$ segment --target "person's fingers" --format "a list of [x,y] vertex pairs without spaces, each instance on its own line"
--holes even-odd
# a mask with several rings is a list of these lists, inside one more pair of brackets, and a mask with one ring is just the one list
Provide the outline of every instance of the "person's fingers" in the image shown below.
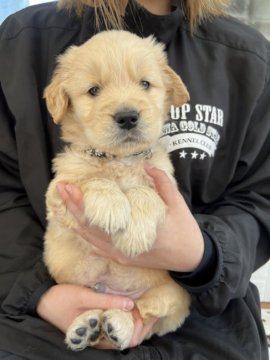
[[151,330],[153,326],[154,326],[158,319],[159,318],[154,318],[150,320],[147,324],[143,324],[143,323],[142,319],[136,318],[138,319],[134,319],[134,331],[133,336],[130,342],[129,347],[135,347],[141,344],[146,336]]
[[129,344],[129,347],[135,347],[140,344],[144,339],[145,337],[154,325],[158,319],[159,318],[154,318],[147,322],[147,324],[144,324],[138,309],[137,308],[136,306],[132,311],[133,318],[134,322],[134,331],[133,336]]
[[71,201],[75,204],[82,210],[83,210],[83,195],[79,187],[75,186],[76,185],[69,184],[62,182],[58,182],[56,186],[57,186],[57,189],[60,193],[64,200],[69,201]]
[[[79,188],[73,185],[64,183],[60,181],[57,185],[57,188],[68,209],[78,222],[78,224],[82,226],[77,229],[73,229],[82,235],[90,234],[91,232],[91,237],[93,237],[93,241],[96,240],[96,244],[93,245],[97,246],[100,245],[100,240],[104,240],[109,241],[110,237],[101,229],[95,225],[91,225],[85,221],[84,214],[83,194]],[[103,250],[108,250],[107,248]]]
[[140,335],[140,343],[144,340],[145,336],[150,332],[155,324],[158,320],[158,318],[153,318],[146,323],[148,324],[145,324],[143,330]]
[[101,339],[98,344],[94,346],[96,349],[105,350],[119,350],[118,348],[111,343],[105,339]]
[[126,311],[131,311],[134,307],[134,302],[130,299],[127,297],[115,295],[113,295],[105,293],[99,293],[94,291],[90,289],[85,288],[84,291],[80,291],[80,306],[83,308],[96,308],[98,303],[98,308],[106,310],[106,309],[117,308]]
[[[141,344],[146,336],[155,324],[157,322],[158,318],[152,318],[145,326],[141,317],[137,308],[134,308],[132,312],[133,313],[134,323],[134,331],[133,336],[128,346],[130,348],[135,347]],[[102,339],[95,347],[98,349],[118,349],[115,347],[109,342],[105,339]]]
[[67,208],[69,211],[75,218],[78,222],[79,223],[84,223],[84,220],[85,221],[83,212],[84,212],[83,196],[81,190],[77,187],[73,185],[64,183],[63,182],[59,182],[56,187],[60,195],[65,203]]
[[134,319],[134,332],[131,340],[129,344],[129,346],[130,348],[135,347],[141,343],[141,335],[143,331],[143,324],[142,320],[137,318],[138,319]]
[[80,225],[83,225],[74,230],[84,237],[89,237],[90,242],[94,245],[98,247],[104,248],[104,252],[105,251],[109,250],[109,246],[108,243],[111,243],[111,237],[100,228],[98,226],[92,225],[87,222],[84,223]]
[[158,169],[158,168],[147,166],[145,166],[145,170],[149,176],[153,179],[154,183],[155,186],[158,193],[165,203],[167,205],[170,207],[176,204],[179,194],[178,190],[176,186],[163,170]]

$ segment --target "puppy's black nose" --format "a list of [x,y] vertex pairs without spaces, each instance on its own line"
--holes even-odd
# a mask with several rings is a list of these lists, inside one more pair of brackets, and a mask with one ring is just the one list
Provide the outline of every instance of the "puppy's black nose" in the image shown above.
[[124,111],[121,111],[117,112],[114,116],[114,118],[116,122],[121,129],[129,130],[137,126],[138,121],[139,117],[139,113],[137,111],[133,110],[128,110]]

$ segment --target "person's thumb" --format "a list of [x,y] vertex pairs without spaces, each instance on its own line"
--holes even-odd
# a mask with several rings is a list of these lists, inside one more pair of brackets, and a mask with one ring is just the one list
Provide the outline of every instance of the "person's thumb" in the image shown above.
[[165,203],[169,207],[175,204],[176,204],[179,193],[176,186],[173,182],[164,171],[154,167],[146,166],[145,165],[145,170],[146,172],[153,180],[156,190],[162,199]]
[[83,296],[83,302],[82,306],[86,308],[92,308],[97,307],[104,310],[109,309],[115,308],[120,309],[126,311],[131,311],[134,307],[134,302],[130,299],[127,297],[105,293],[103,293],[95,292],[91,290],[86,288],[85,290],[86,290]]

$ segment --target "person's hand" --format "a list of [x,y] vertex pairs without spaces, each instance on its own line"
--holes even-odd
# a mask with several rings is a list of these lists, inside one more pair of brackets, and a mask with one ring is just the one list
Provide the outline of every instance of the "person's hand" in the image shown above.
[[[134,333],[131,341],[128,347],[134,347],[141,343],[156,321],[158,320],[155,318],[145,325],[139,315],[138,310],[134,308],[134,304],[132,300],[126,297],[108,294],[98,293],[91,289],[77,285],[67,284],[59,284],[53,286],[43,294],[37,305],[37,312],[40,317],[56,327],[64,333],[65,333],[75,318],[84,312],[93,309],[105,309],[117,308],[126,311],[132,311],[134,319]],[[102,340],[96,347],[102,349],[114,349],[114,346],[106,340]]]
[[71,184],[58,183],[58,190],[64,201],[68,209],[78,221],[78,227],[76,230],[85,240],[95,246],[95,254],[102,257],[109,258],[121,264],[178,271],[181,272],[190,272],[195,270],[200,263],[204,250],[204,242],[202,234],[196,221],[179,191],[175,185],[163,171],[156,168],[151,168],[147,167],[146,172],[153,180],[157,191],[167,207],[167,212],[165,224],[159,227],[157,234],[157,238],[152,249],[148,252],[133,258],[126,257],[113,246],[110,236],[105,233],[98,227],[89,225],[85,220],[83,214],[84,207],[82,194],[79,188]]
[[[141,344],[143,341],[145,337],[150,331],[156,322],[157,322],[158,318],[153,318],[149,320],[147,324],[144,324],[137,308],[135,308],[132,310],[134,321],[134,331],[133,336],[130,342],[128,347],[130,348],[135,347]],[[106,339],[102,339],[95,347],[99,349],[112,349],[114,348],[111,343],[109,343]]]
[[37,312],[40,317],[53,325],[63,332],[65,333],[68,328],[75,318],[87,310],[96,309],[107,309],[116,308],[128,311],[133,310],[134,304],[132,300],[126,297],[108,294],[98,293],[91,289],[77,285],[71,284],[57,284],[48,289],[41,297],[37,305]]

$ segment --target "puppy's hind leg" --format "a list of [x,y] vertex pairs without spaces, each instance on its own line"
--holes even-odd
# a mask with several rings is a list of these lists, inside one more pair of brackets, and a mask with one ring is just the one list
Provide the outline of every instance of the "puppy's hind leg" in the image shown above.
[[115,346],[122,350],[128,347],[129,344],[133,335],[134,329],[134,322],[133,317],[131,312],[124,311],[119,309],[111,309],[103,312],[102,323],[102,327],[103,333],[107,340],[111,342]]
[[155,324],[150,333],[147,334],[146,339],[151,337],[154,334],[162,335],[174,331],[183,324],[184,321],[189,314],[190,296],[185,290],[172,281],[151,289],[144,293],[144,295],[136,301],[136,305],[144,322],[147,323],[151,318],[156,317],[159,319]]

